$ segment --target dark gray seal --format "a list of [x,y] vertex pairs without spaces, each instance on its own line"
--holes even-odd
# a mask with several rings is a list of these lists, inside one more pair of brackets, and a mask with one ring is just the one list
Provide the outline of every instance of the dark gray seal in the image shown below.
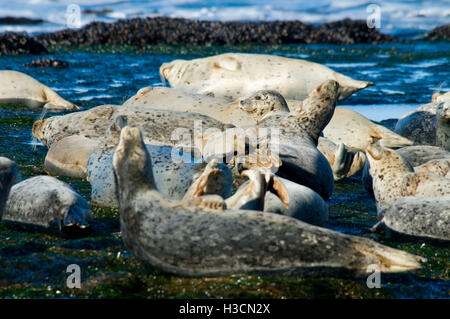
[[183,276],[217,276],[241,273],[252,273],[268,275],[314,275],[339,274],[367,276],[367,266],[375,264],[384,272],[395,272],[413,270],[420,267],[419,262],[425,259],[377,243],[369,239],[347,235],[307,224],[292,218],[280,215],[247,210],[224,210],[223,206],[212,209],[200,207],[195,200],[189,201],[174,201],[168,200],[156,190],[151,167],[151,161],[139,129],[126,126],[122,131],[120,141],[113,159],[115,173],[119,187],[119,204],[122,238],[128,250],[138,258],[163,271]]
[[5,157],[0,157],[0,220],[1,220],[6,202],[11,188],[15,180],[19,170],[17,164],[13,161]]

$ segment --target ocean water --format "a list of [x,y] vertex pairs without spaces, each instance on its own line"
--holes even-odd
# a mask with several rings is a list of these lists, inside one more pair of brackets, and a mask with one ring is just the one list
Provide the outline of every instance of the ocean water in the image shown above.
[[[156,1],[134,0],[18,0],[14,1],[0,0],[0,16],[13,16],[45,19],[45,23],[33,26],[14,26],[4,25],[0,26],[0,31],[26,31],[32,33],[53,31],[66,28],[74,12],[69,5],[77,5],[80,9],[79,21],[81,26],[93,21],[103,21],[110,22],[125,18],[157,16],[179,17],[208,20],[221,20],[225,21],[238,20],[268,21],[273,20],[299,20],[309,23],[322,23],[347,18],[367,20],[369,16],[379,16],[379,27],[382,32],[400,36],[412,38],[420,36],[434,27],[445,24],[450,22],[450,0],[344,0],[340,1],[326,0],[305,1],[279,0],[275,1],[267,0],[167,0]],[[82,13],[86,10],[96,11],[99,13]],[[369,6],[374,4],[378,6],[373,9]]]

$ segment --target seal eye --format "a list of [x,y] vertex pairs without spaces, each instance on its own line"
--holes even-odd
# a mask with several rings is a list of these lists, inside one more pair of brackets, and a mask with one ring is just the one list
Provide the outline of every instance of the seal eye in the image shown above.
[[256,96],[255,99],[257,100],[261,100],[261,97],[260,96]]

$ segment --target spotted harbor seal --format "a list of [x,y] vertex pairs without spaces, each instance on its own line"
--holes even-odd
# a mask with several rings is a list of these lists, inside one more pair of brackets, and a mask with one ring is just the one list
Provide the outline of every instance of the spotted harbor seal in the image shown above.
[[43,230],[51,232],[65,232],[77,229],[84,229],[89,227],[92,217],[90,207],[86,200],[74,191],[69,185],[50,176],[37,176],[25,180],[13,186],[6,204],[3,217],[3,221],[13,224],[22,228],[34,230]]
[[254,273],[268,275],[359,275],[366,276],[367,265],[376,264],[382,272],[397,272],[418,269],[423,258],[379,244],[369,239],[347,235],[307,224],[287,216],[248,210],[237,210],[209,209],[200,207],[193,201],[174,201],[168,200],[156,190],[152,173],[150,155],[146,150],[140,129],[127,126],[122,130],[119,144],[115,152],[113,161],[115,174],[119,184],[119,207],[122,238],[128,250],[138,258],[160,270],[182,276],[217,276],[241,273]]
[[441,104],[437,107],[436,114],[437,121],[436,122],[436,146],[442,147],[448,151],[450,151],[450,100],[449,102],[439,103]]
[[13,161],[5,157],[0,157],[0,221],[2,218],[3,212],[11,187],[14,182],[19,170],[17,164]]
[[[450,160],[450,152],[446,151],[443,149],[435,146],[423,145],[416,145],[412,146],[404,147],[394,151],[414,167],[414,171],[423,172],[432,172],[442,176],[447,177],[445,161]],[[370,165],[368,161],[366,161],[363,168],[361,176],[361,181],[365,188],[369,193],[373,193],[372,178],[369,173]]]
[[396,200],[401,197],[412,196],[427,198],[438,198],[444,196],[450,195],[450,179],[432,173],[424,172],[414,172],[413,167],[403,158],[399,154],[392,150],[384,148],[375,144],[371,144],[367,149],[367,157],[370,164],[369,172],[373,180],[373,190],[375,197],[378,212],[381,217],[383,210],[388,207]]
[[303,103],[303,107],[295,112],[290,112],[274,126],[271,122],[262,122],[258,127],[238,128],[233,128],[214,134],[205,134],[201,137],[204,141],[196,143],[201,147],[203,156],[207,158],[216,154],[231,153],[236,152],[240,154],[244,153],[247,147],[246,140],[255,141],[258,148],[265,148],[278,155],[283,163],[277,172],[278,176],[306,186],[317,192],[326,200],[331,196],[334,188],[333,173],[329,163],[323,154],[317,149],[317,145],[320,133],[327,124],[333,113],[337,97],[338,82],[330,80],[323,83],[314,90]]
[[65,100],[50,88],[29,76],[23,73],[15,71],[8,71],[4,70],[0,72],[0,105],[4,104],[11,105],[19,105],[31,108],[42,108],[52,110],[77,110],[81,108]]
[[[151,154],[153,174],[158,190],[166,197],[179,200],[183,198],[191,185],[203,171],[207,163],[201,162],[197,162],[189,155],[169,147],[146,144],[147,151]],[[112,162],[115,149],[119,142],[120,132],[121,128],[127,125],[128,121],[126,116],[119,116],[114,119],[104,139],[99,143],[97,148],[90,154],[87,165],[87,178],[91,185],[91,201],[99,206],[112,207],[118,207],[117,195],[117,183],[114,177]],[[229,188],[231,192],[231,181],[229,181]],[[224,164],[220,164],[220,168],[223,169]],[[204,193],[210,193],[206,189]]]
[[132,106],[127,107],[112,105],[103,105],[85,111],[68,114],[61,116],[55,116],[45,119],[36,121],[33,125],[33,135],[45,145],[50,147],[60,136],[80,135],[89,138],[94,141],[100,141],[105,135],[113,119],[121,115],[126,116],[130,125],[135,125],[142,128],[145,136],[146,143],[155,145],[166,146],[175,146],[184,145],[190,147],[194,145],[192,140],[195,134],[200,134],[210,128],[214,128],[219,130],[223,130],[228,127],[233,127],[232,125],[226,124],[204,115],[196,113],[191,113],[163,110],[159,110],[142,107]]
[[384,215],[381,221],[373,228],[376,230],[383,226],[394,232],[414,237],[424,238],[442,241],[450,242],[450,196],[442,198],[435,198],[431,199],[427,198],[407,197],[400,198],[394,202],[391,206],[384,211]]
[[237,107],[239,101],[231,102],[225,99],[215,98],[199,94],[194,94],[178,89],[163,87],[147,87],[138,91],[136,95],[132,97],[123,104],[123,106],[140,106],[152,108],[185,112],[193,112],[203,114],[211,117],[224,123],[232,124],[237,126],[250,125],[254,125],[255,123],[252,116]]
[[86,168],[89,156],[94,149],[96,148],[98,143],[86,137],[78,135],[72,135],[60,139],[52,144],[45,158],[44,166],[45,170],[49,175],[64,176],[83,179],[86,178],[87,171]]
[[259,90],[269,89],[278,91],[287,99],[303,100],[320,84],[327,80],[334,80],[340,83],[339,99],[343,99],[355,92],[373,84],[372,82],[358,81],[332,70],[325,66],[304,60],[295,59],[272,55],[235,53],[229,53],[209,57],[191,60],[175,60],[169,63],[163,63],[160,68],[160,74],[165,77],[173,88],[181,89],[188,92],[201,94],[233,100],[243,96],[247,96]]

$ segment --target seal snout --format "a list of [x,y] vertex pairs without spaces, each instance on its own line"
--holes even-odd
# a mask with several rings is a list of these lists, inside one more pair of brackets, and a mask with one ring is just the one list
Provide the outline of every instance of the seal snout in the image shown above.
[[378,145],[374,144],[370,144],[367,148],[367,152],[369,156],[373,158],[375,160],[379,160],[381,159],[383,154],[383,150]]

